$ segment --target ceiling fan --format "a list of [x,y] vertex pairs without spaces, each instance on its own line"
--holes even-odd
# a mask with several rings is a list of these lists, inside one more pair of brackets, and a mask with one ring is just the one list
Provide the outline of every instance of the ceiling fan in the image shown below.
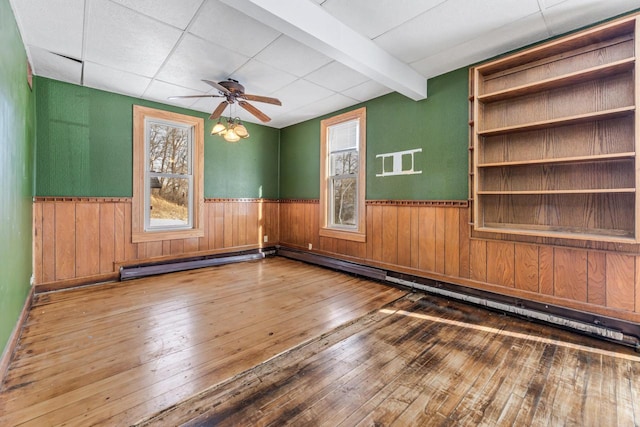
[[218,95],[206,95],[174,96],[168,98],[170,99],[191,98],[222,97],[227,99],[219,104],[211,114],[210,119],[215,119],[220,117],[228,105],[236,103],[263,122],[267,122],[271,120],[267,115],[251,104],[246,100],[261,102],[281,106],[281,102],[277,98],[273,98],[264,96],[254,95],[244,93],[244,87],[237,80],[229,79],[217,83],[206,79],[201,80],[219,91]]

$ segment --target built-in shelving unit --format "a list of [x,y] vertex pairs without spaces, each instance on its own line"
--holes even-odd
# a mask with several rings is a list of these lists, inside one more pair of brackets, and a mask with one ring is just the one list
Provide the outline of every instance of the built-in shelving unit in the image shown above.
[[638,16],[633,16],[596,27],[477,66],[471,71],[469,100],[471,220],[474,230],[493,233],[632,243],[638,242],[639,220],[637,157],[639,136],[636,109],[640,99],[636,57],[640,55],[638,44]]

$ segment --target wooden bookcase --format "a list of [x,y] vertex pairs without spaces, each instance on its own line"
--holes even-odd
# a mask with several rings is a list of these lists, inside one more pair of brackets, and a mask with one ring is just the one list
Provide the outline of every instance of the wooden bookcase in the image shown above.
[[636,70],[636,58],[640,53],[638,38],[638,16],[634,15],[558,39],[475,67],[470,73],[470,175],[473,228],[480,232],[631,243],[638,242],[638,200],[639,176],[636,156],[639,137],[636,110],[639,100],[640,79]]

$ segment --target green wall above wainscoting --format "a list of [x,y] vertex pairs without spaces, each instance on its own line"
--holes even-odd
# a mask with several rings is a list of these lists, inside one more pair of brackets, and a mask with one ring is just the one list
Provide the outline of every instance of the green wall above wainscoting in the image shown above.
[[279,131],[273,128],[246,123],[252,137],[235,144],[226,143],[219,136],[211,136],[209,132],[214,123],[208,119],[208,114],[43,78],[36,78],[37,103],[36,196],[115,197],[132,197],[132,108],[134,104],[205,118],[205,157],[204,190],[206,198],[278,198],[278,185]]
[[34,97],[27,83],[27,59],[23,43],[8,0],[0,0],[0,46],[2,46],[2,59],[0,63],[0,182],[2,186],[0,198],[0,355],[1,355],[16,324],[30,289],[30,278],[32,270],[32,213],[34,129]]
[[[281,169],[280,198],[314,199],[319,197],[319,183],[320,121],[324,118],[363,106],[367,107],[367,199],[414,200],[467,200],[468,193],[468,69],[464,68],[428,80],[428,99],[416,102],[397,93],[393,93],[335,113],[285,128],[281,132]],[[382,160],[375,155],[422,148],[422,153],[415,153],[414,169],[422,174],[376,177],[382,170]]]

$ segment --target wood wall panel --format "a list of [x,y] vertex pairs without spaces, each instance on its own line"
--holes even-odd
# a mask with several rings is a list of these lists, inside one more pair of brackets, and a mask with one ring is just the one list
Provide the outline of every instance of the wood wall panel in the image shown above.
[[539,249],[539,290],[541,294],[552,295],[554,294],[554,247],[542,246]]
[[85,199],[66,199],[36,201],[33,208],[34,216],[33,236],[34,240],[34,278],[36,284],[50,283],[92,277],[116,272],[117,264],[152,258],[237,250],[262,247],[262,235],[269,232],[269,245],[278,244],[279,207],[277,202],[254,200],[249,201],[237,200],[211,201],[205,203],[205,235],[200,238],[196,237],[166,241],[131,243],[131,203],[126,199],[91,198]]
[[561,248],[555,248],[554,255],[554,294],[559,297],[579,301],[587,301],[587,251]]
[[411,258],[412,254],[411,247],[411,207],[397,207],[397,263],[402,266],[409,267],[411,266]]
[[516,288],[532,292],[538,292],[539,280],[539,266],[538,247],[533,245],[515,244],[515,281],[514,283]]
[[397,264],[398,256],[398,218],[397,211],[399,209],[395,206],[382,206],[382,261],[386,263]]
[[606,306],[631,311],[635,310],[635,263],[636,257],[626,255],[611,253],[607,253],[606,258]]
[[444,274],[449,276],[460,277],[460,209],[444,208],[440,208],[444,210],[444,238],[445,242],[444,251]]
[[588,281],[587,290],[587,301],[590,303],[605,306],[606,304],[606,255],[601,252],[589,252],[587,255],[587,277]]
[[487,282],[506,287],[514,287],[515,277],[515,248],[513,243],[505,242],[489,241],[487,244]]
[[483,240],[479,240],[475,239],[470,241],[470,278],[477,281],[486,282],[487,278],[487,242]]

